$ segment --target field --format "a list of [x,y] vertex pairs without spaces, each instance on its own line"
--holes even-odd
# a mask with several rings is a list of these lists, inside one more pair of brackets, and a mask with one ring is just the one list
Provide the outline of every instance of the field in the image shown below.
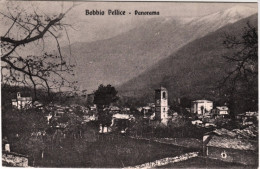
[[103,135],[95,142],[87,142],[83,139],[71,140],[67,140],[62,142],[61,146],[55,147],[51,150],[49,150],[45,153],[45,157],[43,159],[39,158],[36,162],[36,166],[43,167],[93,167],[97,168],[110,167],[115,167],[119,168],[123,167],[132,166],[148,162],[157,160],[163,158],[176,156],[193,150],[186,148],[158,143],[142,140],[138,140],[132,139],[128,137],[111,135]]

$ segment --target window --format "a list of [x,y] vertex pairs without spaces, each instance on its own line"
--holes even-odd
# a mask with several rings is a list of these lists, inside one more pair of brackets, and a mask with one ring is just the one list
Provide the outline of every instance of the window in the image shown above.
[[225,151],[221,153],[221,157],[223,158],[227,158],[227,153]]
[[166,92],[161,93],[163,94],[163,99],[166,99]]
[[160,104],[160,100],[157,100],[157,104]]

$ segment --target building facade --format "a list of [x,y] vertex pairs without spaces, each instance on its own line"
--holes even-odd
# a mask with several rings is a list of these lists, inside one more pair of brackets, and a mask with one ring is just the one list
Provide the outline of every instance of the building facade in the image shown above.
[[208,100],[196,100],[192,102],[191,112],[193,113],[200,114],[205,114],[203,113],[210,112],[213,108],[213,102]]
[[240,163],[246,165],[250,165],[257,166],[258,162],[258,157],[257,142],[255,141],[251,141],[243,139],[233,138],[232,138],[225,136],[220,136],[212,135],[214,136],[210,136],[203,140],[204,147],[205,149],[203,154],[209,158],[215,159],[227,162],[236,163]]
[[163,121],[168,119],[168,92],[166,88],[162,87],[159,87],[161,88],[155,90],[155,118],[156,120],[160,120]]
[[22,97],[20,92],[17,92],[17,99],[12,99],[12,106],[18,109],[21,109],[28,108],[32,107],[32,97]]

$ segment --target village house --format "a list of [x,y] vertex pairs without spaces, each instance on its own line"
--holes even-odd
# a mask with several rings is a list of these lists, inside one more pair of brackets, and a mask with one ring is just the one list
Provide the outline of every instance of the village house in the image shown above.
[[83,118],[84,122],[96,121],[98,119],[97,114],[95,111],[90,111],[92,110],[88,111],[88,113],[83,115]]
[[208,100],[194,100],[196,101],[192,101],[192,103],[191,112],[199,115],[202,114],[202,115],[207,112],[210,112],[213,108],[213,102]]
[[217,112],[220,116],[221,115],[229,115],[229,108],[226,106],[218,106],[217,108],[216,106]]
[[63,116],[65,112],[66,111],[62,108],[60,108],[56,109],[56,111],[54,113],[54,117],[59,118]]
[[152,108],[149,106],[145,106],[143,107],[142,108],[141,113],[143,113],[144,117],[145,118],[149,118],[150,115],[152,115]]
[[[223,124],[227,122],[228,122],[229,118],[229,110],[227,106],[220,106],[213,109],[210,110],[212,111],[204,111],[204,113],[202,114],[196,114],[196,118],[202,122],[203,123],[197,123],[196,119],[193,119],[192,124],[197,126],[202,127],[208,128],[215,127],[220,124],[219,121],[223,122],[221,123]],[[211,106],[210,107],[211,109]]]
[[110,106],[109,109],[109,113],[113,114],[118,113],[122,112],[121,111],[121,109],[119,107],[115,106]]
[[[112,128],[116,127],[120,127],[120,133],[122,133],[122,134],[127,132],[128,128],[128,127],[127,123],[135,119],[133,115],[128,114],[124,114],[116,113],[117,114],[113,114],[111,122],[111,125],[109,126],[103,126],[100,124],[99,134],[100,133],[108,133],[113,131]],[[121,122],[123,122],[124,125],[120,126],[117,125]]]
[[251,117],[258,117],[258,112],[253,112],[249,111],[245,113],[246,116]]
[[17,92],[17,97],[16,99],[12,99],[12,106],[18,109],[26,109],[32,107],[32,97],[22,97],[20,92]]
[[198,126],[202,126],[203,122],[200,120],[194,120],[190,122],[193,123],[191,124]]
[[213,117],[214,115],[215,120],[217,118],[228,118],[229,116],[229,112],[230,114],[229,108],[226,106],[218,106],[214,109],[212,109],[212,112],[211,110]]
[[141,112],[142,111],[142,107],[138,107],[136,108],[138,112]]
[[90,106],[90,110],[95,111],[97,110],[97,106],[98,105],[94,104]]
[[207,112],[210,112],[213,108],[213,102],[208,100],[194,100],[196,101],[192,101],[191,112],[199,115],[201,114],[202,115]]
[[149,118],[155,111],[155,104],[153,103],[147,103],[147,105],[142,107],[138,107],[137,110],[141,113],[143,114],[144,118]]
[[123,111],[127,112],[130,112],[130,108],[126,107],[125,108],[124,106]]
[[34,101],[33,105],[34,107],[39,109],[43,109],[43,105],[44,106],[41,102],[37,101]]
[[250,112],[244,112],[246,113],[236,115],[236,118],[241,124],[246,126],[247,125],[253,125],[255,123],[259,123],[257,122],[258,120],[258,112],[252,112],[248,111]]
[[240,134],[240,137],[237,132],[231,131],[224,129],[220,129],[222,130],[217,130],[210,133],[205,134],[203,137],[203,154],[208,158],[210,158],[228,162],[236,163],[240,163],[246,165],[257,165],[258,161],[258,157],[257,154],[258,150],[258,146],[257,141],[251,140],[247,138],[242,138]]
[[150,108],[155,107],[155,103],[147,103],[147,106],[152,107]]
[[[121,114],[117,113],[119,114],[114,114],[112,117],[112,122],[110,126],[110,127],[117,126],[121,128],[119,128],[120,132],[121,133],[126,133],[127,131],[129,122],[135,119],[133,116],[134,115],[125,114]],[[121,125],[117,125],[120,123],[121,123]]]

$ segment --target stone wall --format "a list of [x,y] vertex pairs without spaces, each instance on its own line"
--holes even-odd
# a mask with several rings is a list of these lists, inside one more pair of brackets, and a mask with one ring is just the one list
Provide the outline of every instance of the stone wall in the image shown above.
[[202,149],[202,141],[198,139],[192,138],[151,138],[151,139],[143,137],[139,137],[129,136],[130,138],[143,140],[152,141],[160,143],[173,145],[183,147],[191,148]]
[[191,153],[187,153],[179,156],[173,157],[169,157],[154,161],[155,162],[151,162],[145,163],[140,165],[127,167],[128,168],[152,168],[166,165],[172,163],[174,163],[182,161],[195,157],[197,157],[199,153],[197,152],[189,152]]
[[5,152],[3,152],[2,157],[2,161],[3,165],[5,163],[11,166],[20,167],[28,167],[28,158],[25,156],[20,155],[15,153]]
[[255,152],[253,151],[241,150],[231,149],[216,147],[212,147],[208,146],[206,152],[207,150],[207,157],[209,158],[221,160],[226,162],[239,163],[246,165],[257,165],[258,163],[258,154],[256,150]]

